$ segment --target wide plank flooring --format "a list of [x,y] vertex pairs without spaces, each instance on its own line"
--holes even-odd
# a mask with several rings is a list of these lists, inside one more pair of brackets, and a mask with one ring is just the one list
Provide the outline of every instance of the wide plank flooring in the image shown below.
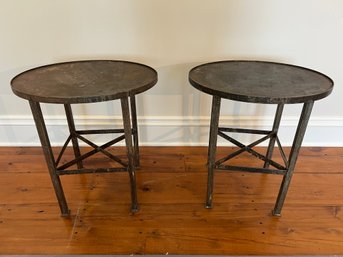
[[[103,174],[72,175],[61,177],[62,182],[71,213],[71,217],[67,219],[61,217],[41,148],[15,148],[1,147],[0,152],[0,254],[179,254],[234,255],[338,255],[343,253],[343,148],[302,148],[290,188],[281,217],[272,217],[271,212],[274,205],[282,177],[278,175],[270,175],[236,172],[215,171],[214,209],[204,209],[207,173],[206,165],[207,147],[141,147],[141,166],[137,173],[137,182],[140,211],[134,215],[130,213],[129,179],[126,172]],[[87,167],[106,167],[114,165],[105,156],[98,154],[86,161]],[[245,154],[231,161],[236,165],[262,165],[261,161]],[[125,148],[114,148],[109,151],[121,156],[125,155]],[[218,149],[218,157],[235,149],[222,147]],[[72,150],[68,149],[62,161],[72,158]],[[266,148],[256,148],[263,153]],[[281,163],[281,157],[275,156]]]

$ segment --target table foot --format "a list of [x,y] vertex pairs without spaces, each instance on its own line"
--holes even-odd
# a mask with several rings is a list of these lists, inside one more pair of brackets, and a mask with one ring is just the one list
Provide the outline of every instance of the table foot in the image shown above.
[[281,217],[281,212],[279,212],[274,209],[273,211],[272,209],[272,215],[276,217]]
[[131,207],[131,212],[133,213],[137,213],[139,210],[140,209],[138,204],[134,205]]
[[205,206],[206,209],[212,209],[213,208],[213,204],[211,203],[206,203]]
[[64,218],[70,218],[70,217],[71,212],[69,208],[66,213],[61,213],[61,217]]

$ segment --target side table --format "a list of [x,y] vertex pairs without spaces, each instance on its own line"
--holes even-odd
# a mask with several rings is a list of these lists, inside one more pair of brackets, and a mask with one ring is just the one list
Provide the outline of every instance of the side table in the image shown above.
[[[60,179],[60,175],[108,172],[128,171],[131,187],[131,212],[138,211],[136,184],[135,167],[139,165],[139,152],[135,95],[143,92],[154,86],[157,82],[157,72],[152,68],[142,64],[132,62],[111,60],[89,60],[60,63],[39,67],[23,72],[12,79],[11,84],[14,94],[29,101],[30,105],[49,171],[62,216],[69,216],[70,212],[64,194]],[[103,102],[120,99],[123,119],[123,129],[89,130],[77,130],[74,123],[71,104]],[[70,134],[56,159],[53,153],[41,108],[40,103],[64,104],[65,112]],[[83,160],[97,153],[101,152],[120,165],[120,167],[88,169],[83,166]],[[124,161],[110,153],[106,148],[125,139],[128,162]],[[108,134],[121,134],[108,142],[99,146],[87,139],[82,135],[93,134]],[[70,141],[72,142],[75,159],[64,164],[59,163]],[[81,155],[78,142],[80,140],[95,149]],[[67,169],[76,165],[77,169]]]
[[[314,102],[329,95],[333,88],[333,81],[325,75],[313,70],[297,66],[279,63],[256,61],[222,61],[203,64],[193,68],[189,73],[189,82],[197,89],[212,96],[212,105],[208,155],[208,174],[206,208],[212,208],[214,169],[230,171],[240,171],[282,175],[283,178],[275,206],[273,210],[273,215],[280,216],[281,212],[290,183]],[[276,104],[277,108],[272,130],[268,131],[239,128],[227,128],[219,126],[220,106],[222,98],[244,102],[266,104]],[[277,135],[283,110],[285,104],[295,104],[302,103],[303,107],[290,153],[287,159]],[[243,152],[248,152],[264,162],[264,167],[231,166],[224,163]],[[216,161],[217,135],[222,137],[240,148],[240,149]],[[264,135],[262,138],[246,146],[225,133],[246,133]],[[265,156],[259,153],[252,148],[269,139],[269,144]],[[271,159],[276,142],[284,163],[280,164]]]

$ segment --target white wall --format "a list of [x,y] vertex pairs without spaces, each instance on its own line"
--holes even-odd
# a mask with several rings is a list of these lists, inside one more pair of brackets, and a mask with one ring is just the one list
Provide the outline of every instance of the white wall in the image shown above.
[[[343,109],[341,105],[343,93],[343,1],[338,0],[135,0],[0,0],[0,145],[39,145],[38,139],[27,102],[13,95],[10,88],[10,79],[18,73],[32,67],[55,62],[79,59],[122,59],[141,62],[153,67],[159,72],[159,82],[153,89],[137,97],[141,144],[149,145],[207,145],[211,97],[194,90],[186,80],[190,67],[204,62],[227,59],[256,59],[290,63],[318,70],[330,76],[335,82],[334,93],[327,98],[316,102],[305,139],[304,145],[343,146]],[[226,101],[222,105],[222,123],[229,125],[244,125],[255,128],[270,127],[276,106],[248,104]],[[79,105],[74,107],[77,125],[84,127],[96,126],[111,127],[113,123],[121,125],[119,103],[108,102],[89,105]],[[53,144],[61,144],[66,134],[63,110],[60,106],[43,105]],[[281,130],[281,136],[286,146],[291,143],[301,106],[293,105],[286,108]]]

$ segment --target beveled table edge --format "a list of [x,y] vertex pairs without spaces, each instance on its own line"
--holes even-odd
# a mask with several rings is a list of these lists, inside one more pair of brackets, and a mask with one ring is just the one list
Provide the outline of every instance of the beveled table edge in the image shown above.
[[[331,94],[334,85],[334,81],[328,76],[322,73],[312,69],[297,65],[279,62],[266,61],[258,60],[221,60],[217,61],[209,62],[198,65],[194,67],[189,71],[188,80],[191,85],[200,91],[212,95],[219,96],[219,97],[237,101],[251,103],[274,104],[282,104],[280,103],[289,104],[293,104],[302,103],[310,101],[314,101],[322,99],[326,97]],[[232,94],[213,89],[209,89],[209,88],[196,82],[191,79],[191,73],[196,69],[202,66],[206,66],[206,65],[219,63],[223,63],[226,62],[238,62],[261,63],[274,64],[298,68],[310,71],[318,74],[326,78],[331,84],[331,89],[321,94],[318,94],[314,96],[308,96],[302,97],[304,96],[289,98],[275,98],[271,99],[267,97],[253,97],[244,95]]]
[[[109,101],[119,99],[124,97],[128,97],[139,94],[148,90],[156,84],[158,80],[158,75],[157,71],[153,68],[147,65],[142,63],[124,60],[100,59],[89,59],[85,60],[80,60],[60,62],[43,65],[32,68],[24,71],[18,74],[14,77],[10,81],[12,92],[19,97],[31,101],[43,103],[64,104],[92,103],[99,102]],[[57,97],[48,97],[51,99],[47,100],[46,98],[27,94],[18,91],[13,88],[13,83],[15,79],[22,75],[31,71],[47,67],[58,65],[77,63],[86,62],[103,62],[105,61],[112,62],[116,62],[129,63],[138,65],[143,66],[149,69],[155,73],[155,79],[149,83],[136,90],[132,90],[131,92],[125,92],[114,94],[116,95],[92,97],[92,99],[87,100],[83,97],[76,97],[72,99],[61,98]]]

